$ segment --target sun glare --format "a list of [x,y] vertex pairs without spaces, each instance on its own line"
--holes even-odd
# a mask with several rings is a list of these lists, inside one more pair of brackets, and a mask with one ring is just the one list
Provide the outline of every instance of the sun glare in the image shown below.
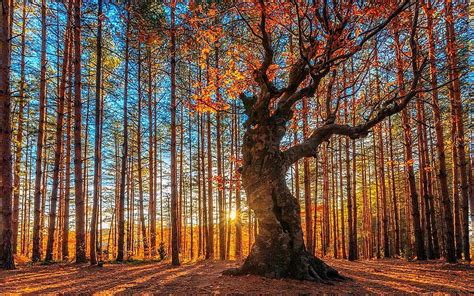
[[236,212],[233,210],[232,210],[229,215],[230,220],[235,220],[236,216]]

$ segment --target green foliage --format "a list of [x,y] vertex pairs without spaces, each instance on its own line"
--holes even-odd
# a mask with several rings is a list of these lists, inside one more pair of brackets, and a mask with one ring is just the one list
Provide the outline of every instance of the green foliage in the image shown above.
[[151,28],[158,28],[163,27],[163,23],[165,22],[165,13],[164,8],[163,1],[153,0],[142,0],[140,1],[135,1],[132,7],[133,11],[140,15],[148,26]]

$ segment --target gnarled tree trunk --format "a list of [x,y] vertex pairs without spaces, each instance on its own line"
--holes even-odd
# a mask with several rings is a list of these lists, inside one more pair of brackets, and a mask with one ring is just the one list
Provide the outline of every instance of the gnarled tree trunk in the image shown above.
[[285,124],[270,123],[258,126],[254,129],[249,128],[246,132],[242,149],[244,161],[242,169],[242,183],[247,195],[249,206],[254,212],[258,220],[259,230],[258,235],[249,255],[241,268],[227,271],[226,274],[254,274],[274,278],[281,278],[286,277],[304,280],[323,281],[328,280],[343,279],[338,272],[329,266],[306,250],[301,226],[300,207],[297,201],[287,186],[285,178],[288,167],[284,154],[279,149],[280,140],[285,131]]

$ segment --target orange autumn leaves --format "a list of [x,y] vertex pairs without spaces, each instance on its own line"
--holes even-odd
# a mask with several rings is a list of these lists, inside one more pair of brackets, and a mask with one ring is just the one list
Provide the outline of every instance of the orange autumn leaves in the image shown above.
[[194,103],[194,109],[199,112],[213,112],[227,110],[229,107],[228,101],[237,98],[238,96],[246,86],[245,78],[242,72],[238,68],[234,60],[230,59],[218,68],[209,62],[208,57],[200,64],[201,70],[205,73],[203,81],[196,80],[193,85],[193,88],[197,90],[192,96],[192,99]]
[[[390,13],[400,5],[399,1],[384,1],[378,0],[362,5],[355,3],[341,3],[323,8],[323,1],[310,2],[304,1],[265,1],[263,5],[259,0],[238,2],[224,10],[220,10],[214,5],[191,0],[186,15],[187,21],[193,32],[192,42],[185,46],[199,56],[197,63],[202,72],[202,78],[196,80],[193,86],[197,91],[192,94],[194,109],[199,112],[213,112],[227,109],[228,101],[237,97],[241,92],[252,89],[255,85],[255,80],[252,74],[259,69],[262,62],[261,35],[261,17],[265,16],[265,31],[272,37],[272,46],[277,46],[273,62],[266,70],[269,81],[281,79],[285,80],[284,70],[289,68],[299,58],[301,49],[315,63],[320,59],[328,60],[360,51],[359,41],[368,34],[368,30],[380,21],[386,19]],[[252,33],[245,40],[240,38],[241,30],[233,31],[228,29],[237,19],[242,29]],[[293,35],[293,50],[289,44],[287,34]],[[322,15],[327,8],[328,20]],[[286,45],[280,42],[286,39]],[[309,78],[303,85],[309,83]],[[341,28],[341,24],[348,24]]]
[[222,22],[218,22],[219,14],[214,5],[204,8],[200,5],[191,5],[190,13],[187,20],[194,32],[191,43],[186,44],[185,50],[189,51],[193,50],[197,51],[197,62],[201,75],[192,85],[196,91],[191,95],[192,103],[189,104],[196,112],[212,112],[221,111],[229,109],[228,101],[237,98],[240,93],[248,86],[244,74],[244,69],[237,63],[238,59],[235,55],[238,49],[227,40],[225,34]]

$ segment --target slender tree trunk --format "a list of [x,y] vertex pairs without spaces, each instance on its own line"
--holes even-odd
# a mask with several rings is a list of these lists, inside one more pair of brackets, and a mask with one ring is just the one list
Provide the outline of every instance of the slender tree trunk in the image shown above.
[[81,0],[75,0],[74,5],[74,152],[75,196],[75,207],[76,221],[75,225],[76,247],[76,263],[86,263],[85,226],[85,219],[84,221],[85,210],[83,186],[83,175],[82,168],[83,164],[82,155],[81,135],[82,118],[81,111],[82,107],[81,94],[81,33]]
[[204,222],[202,217],[203,217],[202,201],[203,197],[201,183],[202,185],[201,179],[202,181],[201,170],[201,136],[200,132],[201,120],[201,116],[198,112],[196,115],[197,119],[197,175],[198,197],[198,257],[201,257],[203,253],[203,228]]
[[[33,166],[31,164],[33,160],[32,159],[33,155],[31,141],[29,136],[27,136],[27,164],[30,163],[29,167],[27,166],[28,170],[28,175],[27,184],[28,188],[27,192],[28,198],[28,204],[26,228],[27,230],[25,236],[24,244],[26,245],[25,255],[29,255],[30,246],[31,246],[30,242],[31,232],[30,234],[31,224],[31,203],[32,201],[31,194],[32,174],[33,176],[32,170]],[[27,113],[27,130],[31,129],[30,128],[30,104],[28,104]]]
[[[304,168],[304,184],[305,206],[305,215],[306,237],[306,244],[309,251],[313,254],[313,246],[312,219],[311,212],[312,214],[311,195],[311,182],[310,159],[305,157],[303,162]],[[303,98],[303,131],[304,139],[307,139],[309,137],[308,114],[308,102],[307,98]]]
[[[58,204],[59,206],[57,218],[57,228],[55,241],[56,247],[56,251],[54,259],[58,261],[61,260],[62,256],[61,249],[61,243],[62,239],[61,234],[61,230],[63,229],[62,222],[63,222],[64,202],[64,156],[63,156],[60,163],[60,173],[59,177],[60,181],[59,188],[59,199]],[[62,136],[62,140],[64,141],[64,133]],[[64,150],[63,148],[62,154],[64,155]]]
[[393,143],[392,124],[390,116],[388,120],[389,138],[390,164],[391,180],[391,184],[392,200],[394,213],[395,229],[395,255],[398,256],[400,255],[400,230],[399,213],[397,195],[396,191],[394,161],[395,161],[393,153]]
[[133,226],[132,228],[134,218],[133,217],[134,185],[134,169],[133,171],[134,163],[134,147],[132,144],[130,147],[130,151],[128,159],[127,174],[127,198],[126,196],[127,203],[126,212],[127,216],[126,221],[127,221],[126,234],[126,247],[127,261],[133,254]]
[[[469,173],[470,193],[470,198],[469,202],[471,217],[471,229],[474,229],[474,157],[470,157],[469,169]],[[470,135],[471,140],[473,137],[473,132],[471,128]],[[473,149],[470,149],[470,153],[473,153]]]
[[427,242],[427,255],[429,259],[434,259],[433,241],[432,236],[432,231],[430,213],[430,196],[429,187],[428,183],[430,182],[429,167],[429,160],[427,144],[426,132],[426,128],[424,124],[425,120],[425,112],[423,103],[422,98],[418,97],[416,101],[417,119],[418,148],[419,152],[420,178],[420,189],[422,193],[424,202],[425,212],[424,210],[426,224],[425,226]]
[[[362,141],[361,146],[361,157],[362,167],[367,169],[362,169],[362,178],[361,183],[362,187],[363,211],[363,237],[365,238],[364,247],[365,258],[370,259],[373,257],[373,252],[372,229],[372,206],[371,208],[372,200],[372,194],[371,187],[366,185],[367,183],[367,179],[371,179],[371,173],[370,166],[366,166],[366,162],[367,156],[365,147]],[[369,191],[367,197],[367,186]]]
[[379,172],[380,170],[379,165],[377,161],[377,151],[376,138],[375,140],[376,135],[374,133],[373,142],[373,159],[374,167],[375,187],[376,209],[376,219],[377,237],[376,254],[377,260],[381,258],[382,233],[381,218],[380,207],[381,209],[380,192],[379,180],[380,176]]
[[184,168],[183,170],[184,162],[184,113],[183,115],[184,109],[183,104],[180,105],[179,124],[180,137],[179,144],[179,160],[180,158],[179,167],[179,188],[178,211],[178,249],[179,253],[186,254],[186,193],[184,190]]
[[[469,169],[469,173],[470,193],[470,198],[469,202],[471,219],[471,229],[474,229],[474,171],[474,157],[470,157]],[[470,136],[471,140],[473,136],[472,134],[472,130],[471,128]],[[469,153],[473,153],[471,148],[471,152]]]
[[[380,179],[380,189],[381,199],[383,211],[382,215],[383,231],[383,235],[384,257],[389,259],[390,255],[389,236],[388,229],[389,231],[388,221],[388,208],[386,188],[385,181],[385,158],[384,154],[383,131],[383,123],[379,124],[377,129],[378,133],[378,144],[380,159],[379,167]],[[380,79],[378,69],[377,67],[376,78],[376,96],[379,101],[381,101]],[[376,59],[378,63],[378,51],[376,47]]]
[[69,52],[70,48],[69,44],[70,40],[70,18],[68,17],[65,35],[65,46],[61,77],[59,88],[57,116],[56,131],[56,142],[53,175],[52,193],[51,197],[48,236],[45,261],[52,261],[53,259],[54,236],[56,225],[56,210],[58,197],[59,183],[60,179],[59,175],[63,149],[63,126],[65,103],[65,95],[68,65],[70,61],[70,54]]
[[436,139],[436,147],[438,163],[438,172],[437,174],[439,182],[441,199],[443,205],[444,219],[444,225],[446,228],[446,237],[445,242],[446,260],[449,262],[456,262],[454,239],[454,226],[452,208],[452,201],[449,195],[447,176],[446,159],[443,127],[441,115],[440,104],[438,98],[437,68],[435,56],[435,39],[433,27],[433,16],[434,8],[431,4],[431,0],[429,0],[425,6],[423,7],[427,16],[427,26],[429,46],[429,59],[431,79],[431,86],[434,90],[431,92],[432,102],[432,108]]
[[[88,158],[89,136],[89,128],[90,106],[90,84],[89,79],[86,80],[87,88],[87,92],[85,101],[86,105],[86,113],[84,125],[84,133],[83,158],[82,156],[83,164],[83,193],[84,197],[85,219],[84,225],[85,241],[85,251],[87,254],[88,238],[87,233],[89,217],[89,163]],[[86,75],[89,77],[92,75],[88,74]]]
[[[30,159],[31,151],[29,143],[30,143],[30,138],[27,133],[26,137],[25,168],[24,187],[23,193],[22,208],[21,243],[21,254],[28,256],[27,251],[27,245],[29,245],[29,240],[27,239],[29,234],[29,228],[28,226],[30,218],[29,213],[30,188],[31,170]],[[30,115],[29,111],[30,109],[29,104],[27,104],[26,115],[27,113],[26,122],[26,131],[29,132],[30,120],[29,122]]]
[[314,218],[314,222],[313,227],[314,225],[313,232],[313,254],[316,255],[317,251],[317,236],[318,206],[318,201],[317,203],[318,197],[318,193],[319,173],[319,165],[318,158],[315,158],[315,171],[314,192]]
[[[430,213],[429,214],[431,222],[433,241],[433,259],[440,259],[440,249],[438,231],[439,227],[436,213],[436,209],[441,209],[437,201],[438,200],[435,194],[435,191],[440,191],[436,188],[438,184],[433,174],[433,169],[436,165],[435,164],[434,149],[429,149],[428,163],[429,169],[428,175],[429,181],[428,179],[429,202]],[[434,147],[432,133],[432,129],[429,129],[427,136],[429,136],[429,147]],[[428,141],[427,144],[428,147]]]
[[[154,178],[155,166],[154,156],[154,152],[153,113],[153,106],[152,75],[152,70],[151,48],[149,48],[148,53],[148,79],[147,83],[148,89],[148,122],[149,134],[148,143],[149,149],[148,153],[149,171],[149,211],[148,209],[150,223],[149,226],[151,257],[157,256],[156,255],[156,194]],[[161,233],[162,241],[163,239],[162,233]]]
[[194,219],[193,214],[194,216],[193,209],[193,176],[192,163],[193,165],[192,158],[192,135],[191,114],[188,114],[188,128],[189,154],[189,192],[190,214],[190,259],[193,260],[194,258],[194,225],[193,221]]
[[[154,87],[149,83],[148,87],[151,94],[153,89],[153,97],[152,104],[154,107],[152,116],[153,136],[152,140],[153,144],[153,185],[153,190],[154,194],[153,199],[153,214],[150,221],[153,225],[155,236],[155,242],[157,237],[156,220],[156,203],[158,188],[158,180],[160,180],[160,202],[163,198],[163,183],[162,185],[163,177],[161,159],[162,159],[161,150],[161,143],[158,139],[158,124],[157,120],[158,116],[158,104],[156,98],[156,84]],[[150,57],[149,62],[150,66],[149,70],[153,70],[154,61]],[[148,78],[151,82],[152,71],[148,71]],[[160,161],[160,173],[158,176],[158,161]],[[160,240],[160,244],[164,242],[163,235],[161,235]],[[160,157],[158,160],[158,151],[160,151]],[[151,245],[150,237],[148,240],[149,245]],[[158,150],[158,142],[159,144],[160,150]],[[160,209],[164,208],[160,204]],[[151,236],[149,231],[148,238]],[[156,247],[154,253],[156,256]],[[160,226],[163,228],[163,225]],[[163,229],[160,230],[163,232]]]
[[[70,200],[71,162],[71,141],[72,137],[71,133],[72,125],[72,87],[70,87],[68,92],[67,101],[67,109],[68,117],[66,125],[66,145],[65,166],[66,164],[65,175],[66,180],[65,183],[64,208],[63,226],[62,233],[63,240],[62,245],[62,258],[65,262],[69,257],[69,206]],[[69,81],[72,82],[72,64],[74,63],[69,63],[68,71],[69,75]],[[72,12],[72,0],[69,6],[69,11]],[[70,45],[70,51],[72,55],[72,41]]]
[[329,159],[328,152],[328,145],[324,145],[322,155],[323,163],[322,169],[323,173],[323,197],[322,195],[323,201],[323,211],[321,219],[322,219],[322,256],[324,257],[327,253],[330,242],[329,216],[329,178],[328,157]]
[[[216,115],[216,147],[217,165],[218,195],[219,217],[219,255],[221,260],[226,260],[226,244],[225,227],[226,220],[225,201],[223,177],[222,150],[221,127],[221,114],[220,110],[217,110]],[[221,102],[220,86],[219,75],[219,50],[217,46],[215,48],[216,86],[216,94],[217,102]]]
[[384,257],[389,259],[390,255],[389,236],[389,231],[388,206],[386,190],[385,183],[385,172],[384,168],[385,162],[384,152],[383,135],[382,130],[383,126],[381,124],[379,127],[379,135],[378,139],[379,141],[380,167],[380,179],[381,197],[382,205],[383,211],[382,209],[383,237],[383,241]]
[[43,254],[44,231],[46,207],[46,201],[48,178],[48,173],[47,175],[49,162],[50,159],[49,150],[46,150],[46,154],[44,155],[43,162],[43,173],[41,189],[41,205],[40,214],[41,212],[40,221],[40,243],[41,249],[40,247],[41,252],[40,256],[44,255]]
[[3,6],[0,10],[0,167],[2,168],[0,174],[0,194],[1,198],[0,207],[1,216],[0,223],[0,263],[4,269],[15,269],[12,244],[13,229],[12,224],[12,195],[13,191],[12,160],[12,137],[11,112],[10,77],[10,69],[11,61],[10,54],[11,38],[10,29],[12,25],[10,22],[9,17],[13,10],[9,3],[3,2]]
[[337,217],[337,205],[336,207],[337,199],[337,189],[335,185],[335,178],[336,180],[335,173],[336,169],[335,168],[334,156],[335,152],[334,149],[333,142],[330,142],[331,154],[330,158],[331,166],[331,193],[332,215],[332,219],[333,247],[333,255],[336,260],[338,257],[338,246],[339,242],[337,230],[338,226]]
[[[461,211],[455,210],[455,218],[461,216],[462,220],[462,226],[456,222],[456,249],[459,260],[460,258],[460,252],[464,252],[464,260],[470,261],[469,231],[468,218],[469,185],[468,181],[464,134],[463,108],[461,98],[460,77],[456,45],[455,28],[453,12],[453,3],[449,0],[445,0],[447,44],[447,52],[449,76],[451,83],[449,88],[449,93],[453,117],[452,124],[455,128],[452,135],[453,139],[452,143],[453,157],[453,171],[458,171],[459,175],[459,181],[461,192]],[[462,236],[462,240],[457,237],[459,232]],[[457,161],[455,160],[454,153],[456,150],[457,157]],[[457,181],[457,177],[453,177],[453,182]],[[456,198],[455,200],[455,209],[456,207]]]
[[235,156],[235,123],[234,108],[235,104],[231,105],[232,114],[230,122],[230,138],[229,173],[229,193],[227,213],[227,228],[226,230],[227,234],[226,241],[226,258],[230,258],[232,227],[235,222],[235,212],[232,208],[232,201],[234,192],[235,184],[235,180],[236,176],[234,174],[235,169],[234,166],[236,157]]
[[12,220],[13,234],[12,245],[14,255],[17,253],[17,247],[19,228],[19,217],[20,195],[20,180],[23,137],[23,123],[25,102],[25,59],[26,37],[26,7],[27,5],[26,0],[23,0],[22,9],[21,43],[20,73],[19,100],[18,121],[17,125],[16,138],[17,147],[15,153],[14,172],[13,181],[14,179],[13,190],[13,216]]
[[[224,185],[224,189],[227,189],[226,184],[229,184],[228,189],[228,196],[227,203],[225,203],[226,215],[226,259],[230,258],[231,245],[232,225],[234,221],[234,215],[235,213],[232,208],[234,193],[233,179],[234,177],[233,172],[234,170],[231,158],[229,158],[229,175],[227,180],[224,172],[224,179],[223,181]],[[223,170],[225,171],[225,159],[223,159],[224,166]],[[234,143],[231,140],[230,146],[232,147]],[[234,135],[230,135],[232,140]],[[225,200],[225,191],[224,193],[224,202]],[[228,156],[231,157],[232,153]],[[224,155],[225,158],[225,152]]]
[[[161,242],[164,242],[164,222],[163,207],[163,167],[162,148],[160,144],[160,151],[159,155],[160,165],[160,177],[159,175],[160,181],[160,234]],[[155,211],[156,209],[156,204],[155,206]]]
[[[352,234],[353,258],[355,260],[359,259],[358,240],[358,220],[357,216],[358,212],[357,201],[357,189],[356,176],[357,172],[356,159],[356,141],[352,139],[352,175],[351,173],[352,181],[351,193],[352,203],[352,211],[353,209],[352,218],[353,219],[352,224],[353,229]],[[356,109],[355,96],[354,94],[352,104],[352,124],[355,125]],[[351,72],[353,74],[353,68]]]
[[[341,234],[342,256],[343,259],[347,259],[346,247],[345,228],[345,211],[343,195],[343,175],[342,170],[343,166],[342,157],[343,150],[342,149],[342,140],[340,137],[338,140],[338,171],[339,187],[341,191],[339,195],[340,197],[340,215],[341,217],[340,222]],[[316,223],[316,219],[314,222]]]
[[221,260],[226,260],[226,253],[225,222],[225,214],[224,196],[222,180],[223,180],[222,169],[222,155],[221,132],[221,115],[219,111],[217,111],[216,116],[216,142],[217,150],[216,148],[217,164],[218,195],[219,213],[219,255]]
[[[96,52],[97,56],[96,73],[95,107],[95,136],[94,143],[95,141],[94,150],[94,175],[93,180],[94,184],[93,195],[93,204],[90,234],[90,255],[91,265],[97,264],[97,252],[98,246],[97,242],[98,218],[98,213],[101,184],[101,178],[102,148],[102,93],[101,89],[102,83],[102,24],[102,8],[103,2],[102,0],[98,0],[98,9],[97,20],[98,24],[97,31],[97,41]],[[99,252],[99,260],[102,260],[101,255]]]
[[[354,227],[355,229],[354,221],[354,217],[353,213],[354,213],[353,203],[352,188],[351,184],[352,180],[351,174],[350,151],[349,145],[350,141],[347,137],[346,139],[345,144],[345,154],[346,162],[345,166],[346,170],[346,190],[347,198],[348,220],[348,229],[349,243],[348,256],[348,260],[353,261],[358,259],[357,252],[357,248],[356,244],[357,244],[356,238],[354,234]],[[346,107],[344,114],[348,114],[348,111]],[[348,116],[346,116],[345,120],[348,121]],[[356,155],[354,151],[353,156]]]
[[[416,182],[413,164],[412,141],[410,121],[408,111],[405,107],[402,111],[402,122],[404,134],[405,152],[406,171],[409,188],[411,203],[412,221],[415,238],[415,252],[418,260],[426,260],[426,254],[424,244],[423,232],[420,223],[420,214],[418,196],[416,186]],[[397,78],[399,87],[401,90],[401,95],[404,95],[404,84],[402,60],[400,43],[398,33],[395,34],[396,51],[397,73]]]
[[[14,0],[5,0],[9,2],[8,5],[9,6],[8,9],[4,10],[8,12],[8,21],[9,25],[8,32],[8,36],[12,37],[13,35],[13,28],[15,12],[15,7]],[[10,46],[9,50],[10,56],[10,62],[11,60],[12,52],[12,48],[13,44],[11,41],[9,45]],[[8,11],[9,9],[9,13]]]
[[[294,192],[296,200],[298,203],[299,205],[300,201],[300,195],[301,197],[300,190],[300,176],[299,171],[300,173],[299,165],[299,161],[296,161],[294,165]],[[293,143],[295,146],[298,142],[297,126],[295,129],[293,133]]]
[[211,117],[210,112],[207,112],[207,116],[206,121],[207,129],[207,174],[208,196],[208,239],[206,253],[206,259],[213,259],[214,255],[214,220],[213,216],[214,212],[213,199],[213,184],[212,155],[211,129]]
[[451,104],[451,138],[452,166],[452,193],[454,204],[453,214],[454,216],[454,226],[455,248],[456,255],[457,259],[462,259],[462,241],[460,209],[459,185],[459,166],[458,151],[456,148],[456,125],[458,124],[455,119],[456,115],[455,107],[452,101]]
[[120,188],[120,177],[121,179],[120,168],[121,162],[119,154],[119,136],[117,131],[114,135],[114,143],[115,173],[115,183],[114,198],[115,202],[113,210],[113,216],[115,216],[115,221],[113,218],[111,223],[113,232],[112,241],[113,246],[112,253],[112,257],[116,257],[117,239],[117,232],[118,232],[117,228],[118,221],[117,223],[119,207],[120,200],[119,202]]
[[[242,232],[241,209],[241,175],[239,171],[236,175],[236,185],[235,208],[236,206],[235,213],[236,236],[235,239],[235,253],[236,259],[240,260],[242,257],[242,245],[243,241],[242,236]],[[235,144],[236,146],[235,151],[236,159],[240,159],[240,135],[239,130],[240,122],[236,112],[237,112],[237,107],[234,102],[234,110],[235,124],[234,122],[235,130]]]
[[35,262],[41,260],[40,230],[41,208],[41,183],[43,172],[42,173],[43,148],[45,141],[46,97],[46,0],[42,0],[41,5],[41,24],[42,28],[41,49],[41,62],[40,81],[39,104],[40,113],[39,116],[39,124],[37,141],[36,158],[35,186],[34,195],[34,208],[33,243],[33,248],[32,261]]
[[205,251],[205,255],[206,259],[209,259],[209,251],[208,246],[209,240],[208,213],[206,187],[205,159],[204,144],[205,146],[204,131],[204,115],[200,115],[201,120],[200,123],[200,133],[199,131],[201,142],[201,156],[200,154],[201,162],[201,167],[202,187],[202,191],[203,201],[202,199],[203,207],[203,216],[204,224],[203,222],[204,234],[204,238],[203,243]]
[[[206,250],[206,259],[214,259],[214,220],[213,216],[214,212],[213,199],[213,177],[212,158],[211,123],[211,115],[208,110],[206,118],[207,142],[207,183],[208,189],[207,196],[208,200],[207,204],[208,214],[207,218],[208,220],[208,232]],[[210,74],[209,57],[207,57],[206,62],[206,82],[208,86],[210,83]]]
[[[98,199],[99,197],[99,210],[98,208],[99,214],[98,213],[99,219],[99,242],[98,240],[100,254],[99,252],[99,259],[104,260],[103,255],[104,255],[103,246],[103,210],[102,189],[102,182],[99,182],[99,191],[98,189],[99,194]],[[100,121],[101,125],[102,128],[100,138],[102,140],[103,127],[104,109],[104,103],[102,99],[101,100],[101,104],[100,108],[101,114],[100,113],[101,123]],[[101,181],[102,173],[102,167],[100,164],[99,169],[99,181]],[[101,79],[101,90],[103,89],[104,83],[103,79]],[[107,255],[108,257],[108,252]]]
[[[160,183],[160,203],[162,203],[163,190],[163,186],[162,181],[163,177],[162,168],[162,158],[161,143],[158,139],[158,105],[156,95],[157,93],[156,88],[157,90],[156,83],[154,87],[153,98],[153,104],[154,108],[153,117],[153,130],[154,128],[153,137],[153,178],[154,198],[153,196],[154,205],[152,209],[153,211],[153,218],[151,222],[153,222],[155,237],[157,237],[156,231],[157,213],[157,204],[158,180]],[[163,224],[161,224],[160,227],[161,234],[160,239],[160,244],[164,242],[163,233]],[[160,175],[158,175],[158,161],[160,161]],[[162,211],[162,205],[160,204],[160,210]],[[158,145],[160,145],[160,149],[158,149]],[[157,158],[159,153],[159,159]],[[149,77],[150,81],[152,79]],[[150,86],[150,91],[152,88]],[[152,67],[149,68],[152,69]],[[162,213],[159,214],[162,215]]]
[[171,67],[171,141],[171,204],[172,242],[171,240],[172,248],[172,264],[176,266],[180,265],[178,239],[179,241],[178,232],[178,224],[177,181],[176,144],[176,47],[175,24],[175,16],[176,0],[171,0],[171,45],[170,43],[171,59],[170,61]]
[[138,173],[138,179],[139,201],[139,212],[140,226],[142,237],[144,252],[144,257],[149,256],[148,241],[144,211],[143,181],[142,166],[142,146],[141,132],[142,134],[141,125],[142,118],[141,115],[142,111],[141,109],[143,104],[142,100],[141,79],[141,45],[139,42],[138,47],[138,75],[137,80],[138,86],[137,90],[138,94],[138,116],[137,139],[137,151]]
[[118,227],[118,245],[116,261],[124,261],[124,250],[125,228],[125,206],[126,184],[127,165],[128,153],[128,83],[129,61],[129,43],[130,21],[130,13],[127,11],[127,24],[125,40],[125,66],[124,91],[123,114],[123,141],[121,165],[121,169],[118,213],[117,217]]

